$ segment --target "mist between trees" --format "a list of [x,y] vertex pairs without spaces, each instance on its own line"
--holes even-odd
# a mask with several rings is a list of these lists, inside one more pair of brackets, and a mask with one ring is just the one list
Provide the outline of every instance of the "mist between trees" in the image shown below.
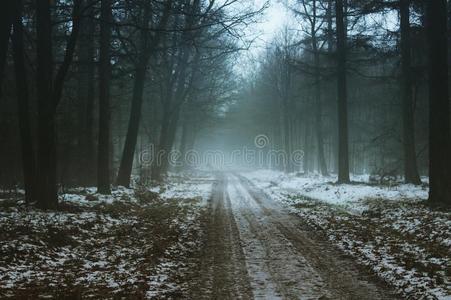
[[[283,150],[268,149],[263,145],[257,145],[257,149],[252,149],[244,147],[241,149],[235,149],[228,152],[220,150],[206,150],[201,152],[193,149],[187,151],[183,153],[177,149],[173,149],[167,155],[162,149],[157,153],[155,145],[150,145],[149,149],[143,150],[139,155],[140,176],[145,177],[144,173],[149,170],[152,166],[166,164],[179,170],[188,168],[201,169],[213,171],[228,170],[236,170],[246,168],[283,168],[290,163],[297,171],[303,171],[304,154],[303,150],[295,150],[289,153]],[[163,162],[162,159],[167,159],[167,162]]]
[[[141,174],[145,180],[163,181],[168,171],[181,171],[193,167],[170,157],[174,150],[182,159],[189,153],[198,153],[200,158],[210,151],[218,151],[228,158],[237,148],[256,152],[257,160],[249,164],[241,159],[230,167],[274,168],[287,172],[337,174],[339,183],[349,183],[349,173],[368,173],[380,177],[399,176],[408,183],[421,184],[420,176],[429,176],[431,203],[448,203],[451,198],[451,150],[448,89],[449,32],[447,24],[451,18],[446,1],[386,0],[288,0],[282,2],[289,13],[286,25],[258,53],[252,49],[259,37],[252,26],[260,21],[271,1],[259,7],[245,0],[72,0],[4,0],[0,14],[0,85],[1,163],[0,184],[3,190],[18,186],[25,188],[27,201],[46,209],[57,207],[59,186],[97,186],[99,193],[108,194],[112,185],[130,186],[132,174]],[[157,154],[159,163],[145,164],[141,157],[150,151]],[[264,148],[255,139],[259,135],[266,138]],[[259,153],[266,157],[272,152],[276,158],[258,160]],[[246,51],[255,54],[252,60],[244,59]]]

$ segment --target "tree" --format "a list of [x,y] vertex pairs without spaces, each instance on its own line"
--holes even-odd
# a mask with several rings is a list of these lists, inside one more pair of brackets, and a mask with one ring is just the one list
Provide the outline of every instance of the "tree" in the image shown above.
[[56,164],[55,123],[54,104],[52,100],[53,64],[52,53],[51,22],[50,5],[49,1],[43,0],[37,0],[36,6],[37,20],[37,80],[38,112],[38,170],[37,168],[38,176],[38,206],[42,208],[56,208],[58,203],[56,181]]
[[339,134],[338,177],[338,183],[346,183],[350,182],[349,173],[349,162],[348,139],[348,119],[347,96],[347,78],[346,61],[347,51],[346,34],[347,30],[345,26],[344,3],[345,0],[336,0],[336,13],[337,47],[337,85],[338,107],[338,130]]
[[312,71],[313,75],[314,97],[314,102],[315,110],[314,114],[316,137],[318,162],[319,170],[324,177],[329,175],[324,153],[323,123],[322,118],[323,111],[322,106],[322,97],[321,86],[322,82],[321,65],[321,52],[323,47],[326,43],[325,42],[321,43],[320,38],[320,32],[326,24],[327,18],[327,8],[324,15],[320,15],[320,1],[316,0],[302,0],[301,3],[304,11],[297,13],[306,18],[306,32],[307,38],[313,58],[313,66]]
[[295,170],[291,160],[288,158],[288,154],[292,154],[292,119],[293,97],[292,92],[293,70],[290,60],[291,60],[290,46],[288,40],[289,39],[287,29],[285,27],[283,37],[283,42],[282,49],[278,49],[280,57],[282,63],[280,67],[280,98],[282,104],[281,117],[283,121],[283,128],[282,126],[284,148],[287,155],[287,157],[284,162],[284,170],[287,174]]
[[[186,101],[187,92],[190,87],[190,75],[193,76],[197,67],[193,64],[193,57],[195,38],[198,38],[199,31],[193,30],[194,26],[200,21],[201,11],[201,4],[199,0],[188,1],[185,6],[180,7],[185,9],[184,14],[184,20],[181,34],[178,32],[173,32],[171,41],[172,47],[172,52],[168,58],[170,67],[167,74],[165,96],[161,98],[163,112],[158,145],[158,151],[162,153],[161,160],[154,165],[152,172],[153,179],[160,180],[167,170],[168,166],[168,157],[173,145],[173,141],[179,118],[181,105]],[[178,27],[179,19],[176,15],[174,27]]]
[[410,18],[410,0],[400,0],[400,9],[401,53],[402,81],[401,79],[402,95],[402,108],[403,130],[404,171],[406,183],[421,184],[417,166],[415,139],[414,118],[413,89],[411,76],[412,72],[411,65],[411,55]]
[[91,186],[95,184],[95,152],[94,129],[95,83],[95,38],[95,6],[96,0],[83,0],[83,13],[80,28],[80,36],[78,46],[78,90],[77,94],[78,102],[78,149],[79,156],[77,178],[79,184]]
[[293,125],[293,117],[294,97],[293,93],[294,87],[294,75],[293,61],[295,57],[292,45],[292,38],[287,27],[282,29],[280,36],[276,42],[277,44],[274,50],[273,57],[277,62],[275,68],[271,70],[273,81],[271,84],[276,94],[276,100],[280,108],[277,119],[280,119],[280,127],[281,139],[285,153],[287,154],[283,162],[283,168],[284,172],[289,173],[294,171],[294,167],[291,160],[287,157],[292,153],[293,147],[293,137],[292,133]]
[[19,128],[21,141],[22,164],[25,192],[25,199],[26,203],[30,203],[36,196],[36,175],[35,156],[30,124],[29,101],[29,93],[27,83],[28,82],[27,73],[25,65],[25,60],[23,35],[22,10],[22,0],[16,0],[13,16],[13,31],[11,39],[12,40],[13,56],[15,72],[16,92],[18,107]]
[[450,125],[448,75],[448,57],[447,30],[447,5],[446,0],[428,0],[426,6],[427,32],[429,48],[429,106],[430,110],[429,114],[430,120],[429,136],[430,140],[429,151],[429,163],[430,167],[429,174],[429,200],[431,204],[442,204],[451,205],[451,173],[450,152],[451,148]]
[[74,0],[74,4],[72,16],[73,23],[73,27],[67,43],[63,61],[53,78],[52,30],[52,26],[50,2],[47,0],[36,0],[37,57],[37,76],[36,80],[37,86],[38,108],[38,139],[37,162],[37,197],[38,207],[45,209],[53,209],[58,207],[56,171],[56,130],[55,126],[56,120],[56,109],[61,99],[64,83],[64,81],[72,61],[79,29],[79,20],[80,0]]
[[0,98],[2,95],[2,86],[4,74],[4,70],[6,62],[8,47],[9,39],[13,21],[15,1],[11,0],[7,0],[2,4],[2,8],[0,12]]
[[172,0],[166,1],[163,13],[155,34],[153,37],[150,37],[149,31],[150,9],[150,4],[145,4],[141,25],[140,34],[140,49],[138,54],[139,58],[137,59],[132,99],[132,103],[128,128],[121,162],[118,173],[117,184],[128,187],[130,184],[130,179],[132,170],[134,154],[138,135],[141,113],[143,99],[144,87],[150,56],[158,44],[161,37],[163,29],[165,28],[169,18],[172,6]]
[[98,156],[97,179],[97,192],[103,194],[111,194],[110,181],[110,127],[110,120],[111,116],[110,105],[111,56],[110,52],[111,50],[111,34],[112,12],[112,0],[101,0],[101,20],[100,39],[99,62],[99,125]]

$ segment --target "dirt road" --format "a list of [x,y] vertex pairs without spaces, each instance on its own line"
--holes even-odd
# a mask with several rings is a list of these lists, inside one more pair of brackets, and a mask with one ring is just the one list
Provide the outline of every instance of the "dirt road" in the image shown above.
[[222,174],[215,185],[210,205],[210,214],[206,222],[207,234],[200,271],[201,277],[198,285],[193,292],[193,297],[207,299],[363,299],[395,299],[389,289],[363,270],[303,224],[301,219],[288,213],[285,209],[270,199],[248,181],[238,175]]

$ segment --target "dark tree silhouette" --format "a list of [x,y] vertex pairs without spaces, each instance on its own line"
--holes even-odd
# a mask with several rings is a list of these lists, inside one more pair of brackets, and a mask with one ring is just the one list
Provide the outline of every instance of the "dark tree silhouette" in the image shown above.
[[23,36],[22,9],[22,0],[16,0],[13,16],[13,28],[12,39],[13,56],[15,72],[16,92],[18,107],[19,128],[21,141],[22,162],[26,202],[29,203],[36,198],[36,175],[35,156],[32,138],[30,121],[29,100],[28,79],[25,61],[25,56]]
[[405,179],[406,183],[419,184],[421,183],[418,171],[417,164],[415,140],[414,117],[413,93],[411,61],[411,53],[412,49],[411,45],[410,10],[410,0],[400,0],[400,9],[401,49],[402,85],[402,107],[403,129],[404,170]]
[[338,134],[339,138],[338,171],[338,183],[347,183],[350,181],[349,174],[348,125],[347,89],[347,80],[346,59],[347,46],[346,39],[347,33],[344,10],[344,0],[336,0],[336,13],[337,47],[337,73],[338,79],[337,78],[338,115]]
[[80,34],[78,46],[78,95],[78,155],[79,153],[78,171],[76,175],[78,182],[83,185],[95,185],[95,174],[96,170],[95,165],[94,117],[95,99],[95,69],[96,65],[94,60],[95,56],[95,35],[96,31],[95,20],[95,8],[96,0],[85,0],[83,3],[83,13],[81,17]]
[[99,132],[98,151],[97,186],[98,192],[102,194],[111,194],[110,181],[110,136],[111,132],[110,123],[111,114],[110,107],[110,91],[111,69],[111,34],[112,12],[112,0],[101,0],[101,20],[100,39],[99,62]]
[[73,10],[73,27],[66,48],[64,59],[54,78],[53,73],[54,67],[52,45],[52,22],[51,17],[50,2],[46,0],[36,0],[36,11],[37,19],[36,23],[37,31],[37,76],[36,80],[37,86],[38,110],[38,139],[37,162],[37,202],[39,207],[45,209],[55,209],[58,205],[56,171],[57,173],[56,146],[56,110],[61,98],[64,82],[66,76],[73,58],[79,29],[79,20],[80,0],[75,0]]
[[133,161],[138,135],[141,113],[143,99],[144,87],[150,56],[159,42],[170,16],[172,5],[172,0],[167,0],[159,24],[156,29],[156,33],[152,36],[149,34],[150,4],[145,4],[142,20],[140,36],[140,44],[139,57],[136,66],[132,99],[132,103],[128,129],[126,138],[121,162],[118,173],[117,184],[128,187],[130,184],[130,179],[133,165]]
[[0,99],[2,95],[2,86],[4,75],[4,71],[6,63],[7,54],[10,34],[12,26],[13,19],[14,13],[14,0],[5,0],[2,4],[2,8],[0,11]]
[[426,18],[429,49],[429,96],[430,118],[430,151],[429,160],[430,168],[429,172],[430,184],[429,201],[434,204],[442,204],[451,205],[451,174],[450,151],[451,150],[449,100],[448,75],[447,7],[446,0],[428,0],[426,8],[427,12]]

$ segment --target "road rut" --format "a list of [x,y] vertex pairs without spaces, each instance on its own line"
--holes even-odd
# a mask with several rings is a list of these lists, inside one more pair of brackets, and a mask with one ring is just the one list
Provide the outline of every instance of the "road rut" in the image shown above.
[[197,299],[385,299],[396,299],[391,290],[370,274],[366,272],[303,223],[301,219],[289,213],[246,179],[238,175],[230,174],[222,174],[218,179],[213,191],[206,228],[207,233],[200,273],[199,286],[194,294]]

